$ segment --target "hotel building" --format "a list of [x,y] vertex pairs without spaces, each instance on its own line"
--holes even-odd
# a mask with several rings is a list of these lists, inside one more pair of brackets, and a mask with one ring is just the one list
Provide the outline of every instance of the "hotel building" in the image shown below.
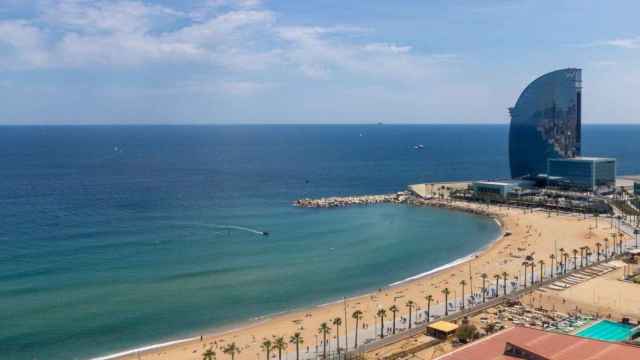
[[514,107],[510,108],[511,122],[509,134],[509,153],[511,173],[512,178],[534,177],[547,171],[547,164],[549,159],[562,158],[571,158],[581,155],[581,69],[569,68],[551,72],[541,76],[528,85],[520,95]]

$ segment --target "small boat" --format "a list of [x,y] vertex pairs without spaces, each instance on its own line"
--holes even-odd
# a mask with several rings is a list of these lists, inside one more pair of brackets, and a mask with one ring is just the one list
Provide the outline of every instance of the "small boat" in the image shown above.
[[270,233],[266,231],[262,231],[262,235],[264,236],[268,236],[269,234]]
[[424,149],[424,145],[420,144],[416,145],[415,144],[414,149],[418,150],[423,149]]

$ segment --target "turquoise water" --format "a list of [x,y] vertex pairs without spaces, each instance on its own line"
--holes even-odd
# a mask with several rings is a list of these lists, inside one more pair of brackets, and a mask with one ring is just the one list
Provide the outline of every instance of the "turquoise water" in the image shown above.
[[631,330],[634,326],[614,322],[606,320],[603,320],[577,333],[576,335],[587,338],[615,342],[627,340],[631,334]]
[[[331,301],[389,284],[434,269],[480,249],[497,236],[498,226],[490,219],[445,210],[389,205],[326,210],[293,208],[290,203],[297,198],[342,195],[391,193],[417,182],[507,177],[507,126],[471,125],[391,126],[387,125],[311,126],[45,126],[0,128],[0,353],[0,359],[83,359],[198,334],[207,330],[290,309]],[[640,173],[640,158],[636,155],[640,126],[585,126],[583,139],[586,154],[618,157],[621,173]],[[425,144],[422,151],[413,150],[414,144]],[[270,237],[255,234],[261,231],[270,231]]]

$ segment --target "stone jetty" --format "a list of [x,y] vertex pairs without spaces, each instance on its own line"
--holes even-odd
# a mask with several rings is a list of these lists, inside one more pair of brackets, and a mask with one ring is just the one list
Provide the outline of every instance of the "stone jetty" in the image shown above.
[[378,195],[369,195],[340,197],[331,197],[315,199],[301,199],[294,201],[293,205],[300,207],[311,208],[329,208],[344,207],[362,205],[378,204],[383,203],[405,203],[411,194],[408,192],[398,192],[398,193]]
[[414,192],[410,191],[404,191],[391,194],[377,195],[348,196],[346,197],[332,197],[313,199],[300,199],[293,202],[294,206],[306,208],[334,208],[354,206],[358,206],[385,203],[405,204],[411,206],[444,208],[493,218],[500,222],[500,216],[490,211],[475,207],[468,206],[469,204],[462,202],[454,202],[448,199],[440,199],[433,197],[425,198],[420,196],[416,196]]

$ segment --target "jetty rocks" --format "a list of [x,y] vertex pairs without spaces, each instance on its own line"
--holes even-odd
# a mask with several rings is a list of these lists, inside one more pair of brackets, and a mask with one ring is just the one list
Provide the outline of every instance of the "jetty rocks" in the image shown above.
[[405,203],[410,196],[410,192],[398,192],[398,193],[378,195],[369,195],[340,197],[331,197],[315,199],[309,199],[307,198],[294,201],[293,205],[295,206],[307,208],[329,208],[344,207],[362,205],[378,204],[383,203]]

